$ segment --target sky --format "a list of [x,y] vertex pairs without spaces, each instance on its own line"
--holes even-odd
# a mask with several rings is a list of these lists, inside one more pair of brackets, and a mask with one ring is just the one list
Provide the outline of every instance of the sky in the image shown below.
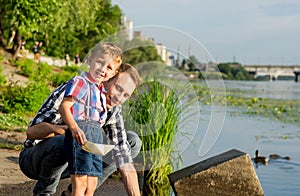
[[[112,4],[120,7],[127,19],[133,21],[133,28],[141,31],[143,35],[154,38],[155,42],[163,44],[169,49],[178,51],[185,55],[191,54],[195,56],[200,60],[210,58],[217,62],[230,62],[235,61],[245,64],[300,65],[300,0],[112,0]],[[204,55],[203,52],[209,53]],[[202,53],[198,53],[202,49]]]

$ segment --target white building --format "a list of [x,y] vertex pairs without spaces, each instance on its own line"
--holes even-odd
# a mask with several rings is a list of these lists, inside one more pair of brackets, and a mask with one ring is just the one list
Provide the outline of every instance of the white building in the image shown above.
[[131,20],[127,20],[126,16],[124,14],[121,18],[121,23],[123,27],[125,27],[127,38],[128,40],[132,40],[133,38],[133,22]]
[[159,43],[160,44],[155,45],[156,48],[158,53],[161,57],[164,62],[168,65],[172,65],[172,62],[170,58],[171,54],[168,50],[167,52],[166,46],[163,45]]

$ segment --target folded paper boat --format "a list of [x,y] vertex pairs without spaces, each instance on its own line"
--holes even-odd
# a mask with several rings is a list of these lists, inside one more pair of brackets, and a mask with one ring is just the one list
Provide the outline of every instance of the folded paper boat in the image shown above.
[[114,145],[102,144],[93,143],[89,141],[87,141],[82,147],[82,149],[88,152],[99,155],[103,156],[113,149],[115,147]]

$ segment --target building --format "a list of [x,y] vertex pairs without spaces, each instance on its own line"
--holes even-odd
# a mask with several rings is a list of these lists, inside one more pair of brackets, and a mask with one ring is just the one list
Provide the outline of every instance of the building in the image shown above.
[[159,44],[155,45],[156,48],[158,53],[161,57],[164,62],[168,65],[172,65],[173,63],[170,57],[171,57],[171,54],[168,50],[167,52],[166,46],[165,46],[160,43],[157,43]]
[[125,29],[127,37],[127,40],[132,40],[133,38],[133,22],[131,20],[127,20],[126,16],[124,14],[121,18],[121,23],[122,25]]

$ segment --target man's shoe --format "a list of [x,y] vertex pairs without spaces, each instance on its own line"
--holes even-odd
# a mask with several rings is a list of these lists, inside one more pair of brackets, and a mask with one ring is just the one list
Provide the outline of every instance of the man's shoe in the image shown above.
[[62,192],[61,195],[62,196],[71,196],[71,192],[70,192],[67,190],[66,190]]
[[70,184],[67,188],[67,190],[63,191],[61,194],[61,196],[71,196],[72,189],[72,185]]

